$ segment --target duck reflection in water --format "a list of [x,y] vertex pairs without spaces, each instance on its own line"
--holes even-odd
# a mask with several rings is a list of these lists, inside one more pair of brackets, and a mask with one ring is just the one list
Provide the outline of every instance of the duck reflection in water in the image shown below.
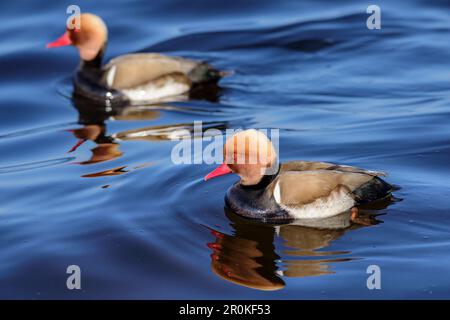
[[[130,140],[141,140],[152,141],[171,140],[173,138],[173,132],[182,130],[193,131],[193,124],[189,123],[176,124],[172,125],[152,126],[134,129],[107,135],[107,121],[132,121],[151,120],[158,119],[161,115],[161,111],[185,112],[186,109],[172,105],[163,101],[159,104],[139,105],[130,105],[118,108],[110,109],[91,103],[93,102],[77,95],[72,96],[73,105],[77,110],[79,115],[78,122],[82,127],[81,128],[66,130],[72,134],[78,140],[67,152],[73,152],[86,142],[91,141],[95,143],[95,147],[91,149],[92,154],[89,159],[77,163],[83,165],[88,165],[113,160],[120,157],[124,154],[120,149],[120,142]],[[218,101],[221,89],[215,84],[207,84],[197,87],[189,93],[189,96],[184,97],[184,100],[191,99],[204,100],[214,102]],[[90,177],[121,174],[126,172],[126,165],[97,173],[84,175],[84,177]],[[205,129],[214,128],[221,130],[227,127],[223,122],[212,122],[204,124]]]
[[[360,218],[365,223],[354,224],[350,218],[351,212],[346,212],[340,215],[325,219],[315,219],[299,221],[290,224],[278,225],[269,225],[241,217],[226,207],[224,212],[230,221],[230,225],[234,231],[232,236],[210,228],[210,230],[215,239],[206,245],[212,250],[211,259],[211,267],[213,272],[220,277],[235,284],[259,290],[278,290],[285,287],[284,277],[306,277],[326,275],[336,273],[331,266],[335,263],[350,261],[356,258],[350,256],[351,251],[323,251],[329,246],[347,232],[357,229],[374,225],[382,222],[375,218],[381,214],[377,211],[387,207],[393,201],[386,199],[371,205],[360,208]],[[282,248],[277,248],[275,242],[278,237],[283,241]]]
[[105,124],[88,124],[81,128],[77,129],[70,130],[73,134],[78,140],[76,144],[68,151],[73,152],[80,146],[85,142],[89,140],[95,142],[96,146],[91,150],[92,154],[91,158],[85,161],[79,162],[79,164],[84,165],[107,161],[120,157],[123,153],[119,149],[119,145],[115,143],[113,138],[105,134]]

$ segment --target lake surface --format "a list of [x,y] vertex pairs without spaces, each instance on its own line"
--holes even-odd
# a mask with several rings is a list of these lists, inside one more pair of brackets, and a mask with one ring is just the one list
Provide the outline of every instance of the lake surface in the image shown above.
[[[42,3],[27,0],[0,6],[0,278],[0,298],[48,299],[53,298],[300,299],[360,298],[367,299],[441,299],[450,297],[450,58],[450,2],[417,0],[401,3],[378,1],[382,11],[382,30],[368,30],[366,25],[368,1],[305,1],[233,0],[225,1],[141,1],[77,1],[82,11],[100,14],[110,27],[107,59],[129,52],[160,52],[203,60],[233,73],[220,82],[221,90],[211,98],[172,103],[149,108],[129,110],[104,118],[72,102],[69,78],[79,62],[74,48],[46,49],[44,45],[64,32],[66,1]],[[250,222],[224,210],[224,193],[237,178],[231,175],[205,183],[201,178],[214,167],[206,164],[176,165],[171,162],[171,149],[179,142],[170,140],[170,133],[177,128],[192,129],[194,121],[202,121],[207,128],[280,128],[280,161],[301,159],[334,162],[389,172],[388,181],[402,188],[395,192],[396,201],[365,210],[381,223],[366,227],[319,229],[293,225],[273,226]],[[67,266],[78,265],[81,269],[81,290],[66,289]],[[368,266],[377,264],[381,271],[381,290],[369,290],[366,285]],[[69,153],[79,138],[88,140]],[[277,289],[263,292],[258,287]]]

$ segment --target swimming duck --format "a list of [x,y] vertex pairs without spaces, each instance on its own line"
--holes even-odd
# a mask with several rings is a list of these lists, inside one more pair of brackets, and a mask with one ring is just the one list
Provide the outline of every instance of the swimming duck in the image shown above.
[[155,53],[137,53],[124,55],[111,60],[106,65],[102,66],[102,59],[106,48],[108,31],[106,25],[100,17],[89,13],[85,13],[80,15],[80,27],[67,30],[62,36],[47,45],[48,48],[72,45],[78,48],[81,62],[74,79],[75,94],[89,99],[94,102],[111,107],[125,105],[136,102],[140,103],[144,102],[149,103],[156,101],[160,102],[168,98],[184,95],[198,86],[202,86],[206,83],[216,83],[224,74],[206,63],[178,57],[171,57]]
[[366,170],[354,167],[323,162],[301,161],[295,161],[279,164],[276,152],[271,142],[264,133],[252,129],[239,132],[227,140],[224,146],[224,159],[223,164],[203,178],[207,180],[230,173],[236,173],[241,179],[227,190],[225,199],[226,205],[236,213],[245,217],[259,219],[265,222],[290,222],[297,219],[321,219],[334,216],[347,211],[351,210],[351,220],[357,223],[359,218],[357,206],[388,197],[395,188],[380,178],[386,173]]

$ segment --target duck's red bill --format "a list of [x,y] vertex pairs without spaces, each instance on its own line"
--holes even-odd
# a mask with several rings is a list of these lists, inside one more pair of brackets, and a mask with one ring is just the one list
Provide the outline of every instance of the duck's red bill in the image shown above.
[[70,33],[66,32],[56,40],[46,45],[47,48],[51,48],[65,46],[71,45],[72,43],[70,39],[69,34]]
[[205,182],[206,181],[213,178],[231,173],[232,173],[232,170],[224,163],[221,165],[213,171],[204,177]]

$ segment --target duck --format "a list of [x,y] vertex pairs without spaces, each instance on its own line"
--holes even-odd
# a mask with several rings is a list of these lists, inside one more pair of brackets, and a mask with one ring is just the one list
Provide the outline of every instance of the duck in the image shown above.
[[396,188],[382,179],[387,173],[367,170],[356,167],[325,162],[303,161],[291,161],[284,163],[279,163],[276,151],[272,143],[262,131],[251,129],[239,131],[226,140],[223,149],[223,163],[217,168],[204,177],[205,181],[227,174],[234,173],[241,178],[229,188],[225,196],[225,205],[240,216],[270,223],[290,223],[303,220],[324,219],[346,212],[350,213],[352,222],[359,223],[360,219],[358,206],[365,205],[390,197]]
[[132,104],[171,101],[192,91],[209,83],[217,83],[226,73],[216,69],[206,62],[154,53],[131,53],[114,58],[104,65],[102,63],[107,44],[108,32],[106,24],[99,16],[89,13],[82,13],[80,17],[79,27],[68,28],[63,35],[54,41],[47,44],[47,48],[53,48],[72,45],[78,49],[81,62],[74,76],[74,95],[83,97],[96,104],[100,104],[112,108]]

